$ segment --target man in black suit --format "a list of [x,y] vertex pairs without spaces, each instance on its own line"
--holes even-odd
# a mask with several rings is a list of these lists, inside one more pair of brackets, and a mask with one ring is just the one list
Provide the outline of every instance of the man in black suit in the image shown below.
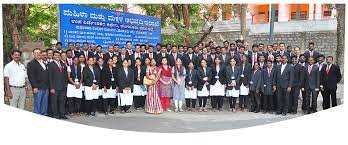
[[146,53],[146,58],[155,59],[157,58],[157,53],[154,52],[154,47],[151,45],[150,44],[148,51],[147,55]]
[[[202,50],[202,54],[198,55],[197,61],[198,60],[197,62],[201,62],[204,58],[205,59],[208,67],[212,67],[213,61],[210,55],[209,53],[208,55],[208,51],[206,47],[205,46]],[[197,63],[197,65],[201,65],[199,64]]]
[[311,42],[309,44],[309,51],[306,51],[304,54],[304,55],[306,59],[307,62],[309,58],[310,57],[314,57],[314,60],[316,63],[319,56],[319,52],[315,51],[314,48],[314,44],[315,43]]
[[89,58],[94,57],[94,56],[93,52],[89,51],[88,42],[84,42],[83,45],[83,51],[80,53],[84,54],[85,58],[85,63],[88,59]]
[[140,44],[136,44],[135,47],[135,53],[134,51],[133,55],[130,56],[131,62],[131,67],[134,67],[135,65],[136,58],[140,58],[140,59],[142,63],[143,64],[144,64],[145,58],[146,57],[144,53],[143,55],[141,52],[141,49]]
[[229,55],[229,53],[227,51],[226,47],[221,47],[221,52],[220,57],[221,55],[220,59],[221,57],[222,61],[221,63],[227,66],[228,65],[229,65],[231,59],[231,55]]
[[237,65],[240,65],[242,62],[242,57],[244,56],[248,58],[246,59],[249,59],[247,55],[246,55],[244,51],[245,51],[245,47],[243,46],[239,46],[239,53],[234,56],[235,59],[237,63]]
[[126,44],[125,48],[126,46],[126,50],[129,56],[133,55],[134,51],[133,48],[132,41],[127,41]]
[[97,61],[99,58],[100,58],[104,59],[104,55],[102,51],[102,46],[101,45],[97,45],[96,47],[96,51],[95,56]]
[[50,103],[52,108],[51,109],[54,117],[56,118],[63,119],[68,119],[65,115],[65,104],[66,100],[67,82],[68,77],[67,76],[67,70],[63,63],[61,62],[60,58],[60,54],[57,50],[54,53],[54,61],[51,62],[48,66],[48,71],[50,90],[51,98],[49,103]]
[[73,51],[73,56],[79,56],[79,55],[82,51],[80,49],[80,43],[79,42],[75,42],[75,49]]
[[289,100],[289,113],[295,114],[297,113],[298,103],[298,99],[300,92],[300,88],[303,83],[305,75],[304,75],[305,73],[304,66],[300,65],[302,64],[297,63],[297,56],[292,56],[291,59],[291,63],[294,70],[294,77],[293,84],[290,95]]
[[34,102],[34,113],[43,115],[47,115],[48,95],[49,82],[48,81],[48,75],[47,66],[46,66],[41,58],[41,52],[39,48],[34,48],[33,53],[34,59],[27,64],[27,75],[30,83],[33,90]]
[[258,45],[257,44],[253,44],[252,47],[252,53],[248,53],[248,59],[250,64],[251,62],[252,68],[253,66],[255,63],[256,62],[258,62],[260,54],[258,51]]
[[168,62],[169,60],[168,64],[172,64],[171,63],[169,59],[169,54],[167,53],[167,49],[165,45],[164,44],[161,48],[160,52],[158,53],[156,58],[157,66],[160,66],[162,61],[162,58],[167,58]]
[[129,94],[133,92],[134,78],[134,71],[129,67],[129,63],[127,60],[123,60],[122,63],[123,68],[120,69],[118,74],[118,78],[120,83],[118,92],[120,93],[119,100],[120,98],[121,113],[123,111],[127,113],[131,112],[129,110],[130,106],[131,107],[133,100],[133,96],[129,96]]
[[[320,84],[320,74],[317,66],[315,65],[314,64],[314,57],[309,57],[309,63],[305,69],[305,81],[304,88],[306,92],[305,103],[305,108],[304,113],[307,114],[313,113],[317,111],[317,100]],[[311,103],[310,101],[311,99]]]
[[117,63],[119,64],[116,64],[120,67],[122,67],[122,64],[123,60],[128,60],[126,61],[130,62],[130,56],[128,54],[126,49],[125,48],[121,48],[121,52],[118,56],[118,62]]
[[[197,59],[196,55],[193,54],[193,48],[190,46],[188,46],[187,52],[188,53],[184,54],[183,66],[186,68],[188,68],[189,63],[192,62],[193,62],[194,66],[196,66],[196,59]],[[195,69],[197,69],[196,67]]]
[[266,56],[265,54],[266,60],[267,62],[269,58],[267,58],[271,55],[273,55],[275,57],[277,53],[273,50],[273,46],[271,45],[267,45],[267,51],[265,52]]
[[330,99],[332,103],[332,107],[338,106],[337,105],[336,95],[337,87],[337,83],[340,82],[341,78],[341,74],[339,66],[332,63],[333,61],[333,57],[331,56],[326,57],[327,65],[322,68],[321,75],[321,84],[324,91],[323,98],[323,109],[327,109],[330,108]]
[[288,58],[288,62],[289,64],[291,60],[290,56],[290,53],[285,50],[285,44],[281,42],[280,44],[279,42],[279,51],[277,52],[282,58],[282,56],[286,56]]
[[277,67],[276,80],[276,86],[273,87],[276,88],[277,92],[277,99],[278,103],[277,106],[277,110],[276,114],[281,114],[285,116],[288,112],[289,98],[289,94],[293,85],[294,73],[293,67],[289,64],[286,62],[288,61],[286,56],[284,54],[282,57],[282,64],[279,65],[275,67]]
[[114,50],[112,45],[111,44],[108,48],[108,52],[104,54],[103,58],[104,62],[107,62],[109,58],[112,58],[115,54],[114,55]]
[[173,67],[175,64],[176,59],[179,58],[182,60],[182,55],[179,55],[178,50],[176,45],[173,45],[171,49],[171,52],[168,56],[168,60],[169,58],[168,62],[171,67]]

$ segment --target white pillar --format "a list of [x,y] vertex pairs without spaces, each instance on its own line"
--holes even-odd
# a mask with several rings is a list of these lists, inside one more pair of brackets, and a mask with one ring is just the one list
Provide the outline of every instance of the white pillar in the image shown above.
[[290,19],[290,13],[289,4],[279,4],[278,11],[278,20],[279,22],[284,21],[289,21]]
[[310,3],[312,4],[309,4],[309,20],[313,20],[314,18],[314,4]]
[[316,4],[315,13],[315,18],[316,20],[320,20],[322,17],[322,5],[320,4]]

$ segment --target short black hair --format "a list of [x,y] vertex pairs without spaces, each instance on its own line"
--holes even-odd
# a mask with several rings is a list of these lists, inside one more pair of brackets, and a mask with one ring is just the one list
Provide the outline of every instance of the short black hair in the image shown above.
[[68,45],[73,44],[73,42],[68,42]]
[[[49,51],[53,51],[53,49],[49,48],[45,50],[48,52]],[[58,52],[58,51],[57,50],[57,52]]]
[[314,42],[309,42],[309,45],[315,45]]
[[293,55],[292,57],[291,55],[291,59],[296,58],[297,60],[297,56]]
[[53,55],[58,53],[59,55],[62,54],[58,51],[53,51]]
[[88,42],[83,42],[83,45],[86,44],[88,45]]
[[69,49],[65,51],[66,53],[70,51],[71,52],[73,51]]
[[62,45],[62,43],[61,42],[57,42],[56,45],[57,46],[58,45]]
[[227,41],[222,42],[225,43],[227,42],[229,45],[229,41],[225,40]]
[[258,49],[258,45],[257,44],[253,44],[252,47],[252,48],[257,47]]
[[283,44],[284,45],[286,44],[282,42],[280,42],[279,45]]
[[120,46],[118,44],[114,44],[113,46]]
[[263,43],[259,43],[259,47],[261,45],[265,45]]
[[238,43],[242,43],[243,42],[239,39],[238,39],[234,42]]
[[333,56],[330,55],[329,57],[328,55],[326,59],[331,58],[333,61]]
[[132,41],[127,41],[126,44],[128,43],[132,43]]
[[102,46],[101,45],[97,45],[96,49],[97,48],[99,47],[102,48]]
[[11,53],[11,55],[14,55],[14,53],[19,53],[21,56],[22,52],[19,50],[13,50]]
[[139,46],[140,48],[140,44],[136,44],[135,47]]
[[75,46],[77,44],[81,44],[79,42],[75,42]]
[[305,55],[304,54],[300,54],[299,57],[303,57],[301,56],[305,57]]
[[318,58],[320,57],[324,57],[322,58],[325,59],[325,55],[321,54],[319,54]]
[[162,44],[161,43],[157,43],[156,46],[157,48],[157,46],[161,46],[162,48]]

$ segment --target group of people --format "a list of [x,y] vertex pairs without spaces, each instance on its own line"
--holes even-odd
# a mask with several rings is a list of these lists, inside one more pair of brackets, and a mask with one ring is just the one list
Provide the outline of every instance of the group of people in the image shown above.
[[[305,115],[317,111],[317,97],[320,92],[323,97],[323,110],[337,105],[336,95],[337,85],[341,78],[339,66],[333,64],[333,57],[324,55],[314,50],[315,46],[311,41],[308,46],[309,50],[302,54],[300,46],[293,48],[282,43],[270,44],[266,46],[262,44],[254,44],[249,50],[241,39],[234,42],[223,41],[223,46],[216,46],[212,41],[205,45],[201,43],[195,46],[167,45],[158,44],[154,47],[148,43],[142,45],[133,43],[129,40],[123,48],[116,44],[108,47],[105,54],[101,45],[82,43],[82,50],[79,42],[74,43],[70,42],[66,50],[62,51],[62,43],[58,42],[55,49],[40,50],[38,47],[33,50],[34,59],[28,63],[26,68],[20,61],[21,51],[15,50],[12,54],[12,61],[5,66],[4,71],[6,96],[10,99],[10,105],[24,109],[24,93],[28,93],[28,83],[24,80],[28,78],[33,92],[35,113],[61,119],[67,119],[66,114],[76,116],[85,114],[94,116],[96,112],[102,112],[106,114],[112,114],[116,111],[129,114],[131,105],[138,111],[144,109],[146,113],[159,114],[165,111],[171,112],[171,98],[174,103],[174,112],[183,112],[185,103],[185,111],[192,111],[207,112],[207,100],[211,100],[212,111],[222,111],[225,96],[229,103],[229,111],[244,111],[270,113],[286,115],[288,113],[297,114],[300,94],[302,98],[302,109]],[[239,103],[237,108],[237,99]]]

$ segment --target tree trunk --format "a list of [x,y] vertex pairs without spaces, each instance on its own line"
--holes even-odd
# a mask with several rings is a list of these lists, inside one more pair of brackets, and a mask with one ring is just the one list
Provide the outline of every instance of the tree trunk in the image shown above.
[[[184,4],[182,5],[183,9],[183,17],[184,23],[186,30],[188,30],[190,26],[189,10],[189,6],[188,4]],[[187,34],[184,39],[184,44],[186,45],[190,45],[191,43],[190,35],[188,34]]]
[[205,31],[204,32],[204,33],[200,39],[197,43],[198,44],[204,41],[205,38],[210,34],[213,29],[213,25],[212,25]]
[[128,12],[128,5],[126,4],[122,4],[122,8],[123,12]]
[[246,18],[247,4],[241,4],[240,9],[240,18],[241,34],[241,40],[245,40],[246,38],[246,34],[247,36],[246,31]]
[[345,4],[334,4],[336,5],[337,15],[337,42],[336,59],[336,63],[339,65],[342,72],[344,71],[344,54],[345,32]]

